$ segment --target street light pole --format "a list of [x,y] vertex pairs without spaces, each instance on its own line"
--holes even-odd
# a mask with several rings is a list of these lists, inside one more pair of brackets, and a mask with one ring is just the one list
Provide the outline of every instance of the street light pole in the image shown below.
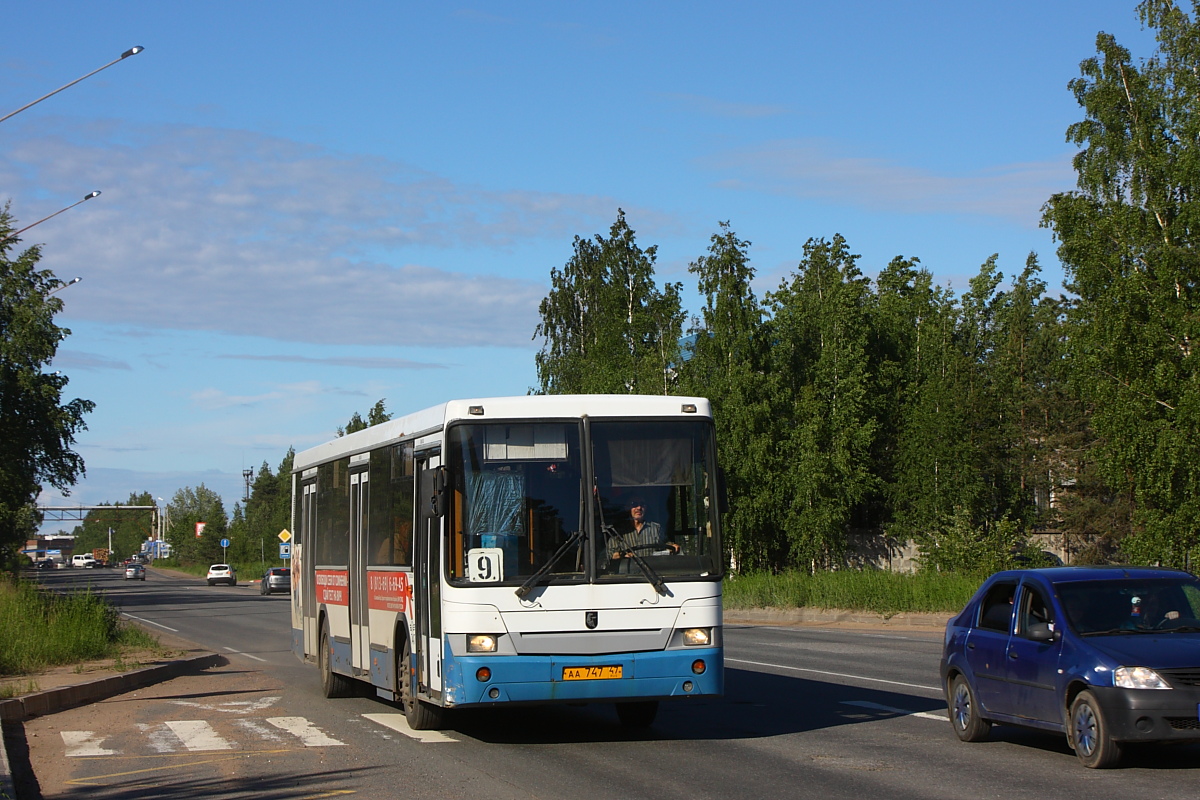
[[136,55],[145,49],[141,46],[136,46],[124,52],[116,59],[81,77],[74,80],[51,92],[0,118],[0,123],[8,119],[38,103],[64,90],[130,56]]
[[0,241],[0,245],[4,244],[16,238],[22,233],[30,229],[83,203],[100,195],[101,191],[92,191],[86,195],[80,200],[57,211],[52,214],[45,217],[10,234]]
[[83,278],[77,276],[69,281],[65,282],[48,292],[47,296],[52,295],[63,289],[80,282]]

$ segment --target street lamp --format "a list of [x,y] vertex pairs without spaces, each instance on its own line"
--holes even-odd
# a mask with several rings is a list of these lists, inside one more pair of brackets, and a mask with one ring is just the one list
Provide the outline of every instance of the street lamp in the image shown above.
[[48,292],[47,297],[71,285],[73,285],[81,281],[82,277],[77,276],[69,281],[65,282]]
[[118,58],[87,74],[70,82],[51,92],[0,118],[0,123],[40,102],[109,67],[130,56],[136,55],[145,49],[141,46],[136,46],[124,52]]
[[58,215],[100,195],[101,191],[92,191],[86,195],[80,200],[66,207],[23,228],[12,233],[0,241],[0,246],[17,237],[22,233]]

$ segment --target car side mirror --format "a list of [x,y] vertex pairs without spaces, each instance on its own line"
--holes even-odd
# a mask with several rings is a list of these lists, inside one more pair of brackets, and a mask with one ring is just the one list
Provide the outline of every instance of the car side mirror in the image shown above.
[[1061,636],[1060,632],[1056,630],[1052,624],[1039,622],[1030,623],[1026,631],[1028,638],[1038,641],[1049,642],[1057,641]]

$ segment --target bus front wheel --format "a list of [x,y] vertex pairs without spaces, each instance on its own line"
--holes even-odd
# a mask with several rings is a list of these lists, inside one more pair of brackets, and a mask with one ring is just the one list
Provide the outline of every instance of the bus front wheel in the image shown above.
[[399,690],[400,702],[410,728],[414,730],[437,730],[443,726],[444,709],[424,702],[415,696],[412,664],[413,660],[410,646],[406,638],[397,663],[397,674],[399,678]]
[[321,676],[323,694],[327,698],[336,698],[349,696],[354,691],[350,679],[333,671],[332,666],[332,653],[327,624],[322,624],[319,643],[318,663]]

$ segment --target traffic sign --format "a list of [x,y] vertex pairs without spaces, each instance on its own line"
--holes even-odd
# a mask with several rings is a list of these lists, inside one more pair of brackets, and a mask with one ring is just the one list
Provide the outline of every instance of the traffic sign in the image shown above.
[[220,546],[223,548],[228,548],[230,545],[230,541],[227,537],[220,540]]
[[283,529],[278,535],[279,540],[284,543],[288,543],[292,539],[292,535],[287,529]]
[[291,545],[287,543],[280,543],[279,556],[282,559],[291,559]]

